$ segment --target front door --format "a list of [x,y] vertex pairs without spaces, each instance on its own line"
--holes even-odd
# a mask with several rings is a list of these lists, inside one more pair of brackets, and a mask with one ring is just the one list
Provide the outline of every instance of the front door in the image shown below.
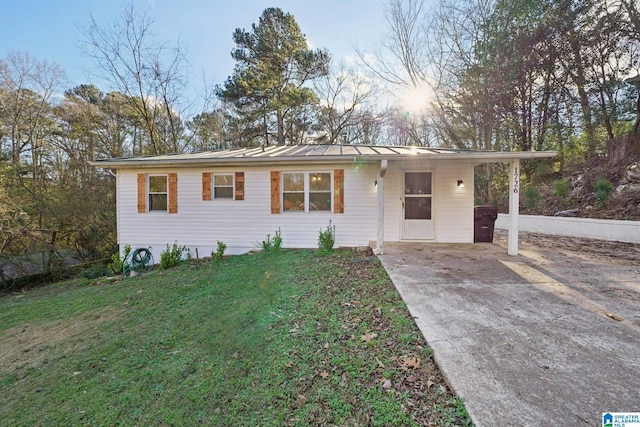
[[434,225],[432,217],[432,172],[405,172],[404,177],[404,192],[402,201],[403,213],[403,239],[410,240],[429,240],[434,239]]

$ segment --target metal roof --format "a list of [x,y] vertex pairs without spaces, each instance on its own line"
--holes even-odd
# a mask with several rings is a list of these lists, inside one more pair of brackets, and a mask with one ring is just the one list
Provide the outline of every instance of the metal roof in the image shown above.
[[408,146],[325,145],[286,145],[249,148],[235,148],[225,150],[137,157],[104,159],[91,162],[95,166],[111,169],[120,169],[164,166],[183,167],[203,165],[276,164],[330,163],[343,162],[374,162],[379,160],[410,159],[455,160],[465,160],[480,163],[506,161],[520,159],[555,157],[556,152],[551,151],[529,152],[506,152]]

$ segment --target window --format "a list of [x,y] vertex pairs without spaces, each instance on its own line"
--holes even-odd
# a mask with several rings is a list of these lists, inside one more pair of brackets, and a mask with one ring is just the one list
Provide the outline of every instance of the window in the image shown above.
[[304,173],[283,173],[283,199],[284,211],[304,211],[305,207],[304,198],[305,198]]
[[202,201],[210,201],[216,199],[228,199],[240,201],[245,200],[244,183],[244,172],[224,173],[218,174],[211,172],[202,172]]
[[160,174],[150,175],[142,173],[137,173],[137,210],[139,214],[155,211],[158,212],[163,211],[173,215],[178,213],[178,178],[177,173]]
[[151,175],[148,180],[148,186],[149,190],[148,193],[149,211],[167,211],[168,199],[168,194],[167,175]]
[[234,182],[233,175],[214,175],[214,199],[225,198],[233,199],[234,195]]
[[283,211],[331,211],[332,203],[332,190],[331,173],[327,172],[323,173],[307,173],[297,172],[295,173],[283,173],[283,188],[282,193],[283,207]]
[[331,173],[313,173],[309,175],[310,186],[309,195],[309,210],[316,211],[331,211]]
[[406,172],[405,177],[404,204],[405,206],[405,219],[419,219],[430,220],[432,216],[432,177],[430,172]]

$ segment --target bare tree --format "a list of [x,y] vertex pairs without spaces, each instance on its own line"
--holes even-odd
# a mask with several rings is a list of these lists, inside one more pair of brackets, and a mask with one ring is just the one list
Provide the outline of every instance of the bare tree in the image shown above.
[[364,127],[357,125],[369,117],[370,109],[368,103],[374,99],[378,91],[378,87],[370,77],[352,69],[347,69],[345,64],[341,64],[329,74],[315,81],[314,87],[319,100],[319,109],[318,126],[320,131],[326,133],[321,140],[330,144],[342,143],[351,144],[361,139]]
[[[622,20],[623,30],[626,36],[626,40],[634,47],[633,53],[637,59],[640,56],[638,52],[640,49],[640,6],[636,0],[621,0],[618,4],[620,14],[627,19]],[[631,132],[635,134],[640,134],[640,64],[636,63],[634,65],[636,66],[635,73],[637,74],[626,81],[633,85],[638,91],[635,108],[636,119]]]
[[12,162],[17,165],[27,158],[32,167],[32,171],[35,177],[39,164],[39,156],[46,132],[43,128],[49,127],[50,109],[50,100],[64,79],[64,73],[58,65],[34,59],[27,53],[13,51],[8,53],[4,59],[0,59],[0,129],[0,135],[4,134],[8,145]]
[[397,90],[401,88],[408,91],[428,89],[432,96],[427,102],[429,106],[427,113],[429,125],[433,127],[433,134],[437,135],[441,143],[460,148],[468,148],[473,145],[461,127],[466,119],[459,114],[459,90],[461,82],[466,76],[466,70],[478,61],[473,54],[473,46],[481,31],[483,22],[490,8],[490,2],[481,0],[470,2],[454,0],[441,2],[436,9],[428,9],[423,0],[392,0],[387,4],[386,17],[390,31],[383,40],[378,50],[371,55],[358,51],[361,61],[377,76]]
[[180,152],[184,147],[184,128],[182,121],[183,96],[187,83],[186,63],[185,54],[181,46],[170,47],[156,42],[152,30],[153,22],[147,13],[138,13],[132,5],[121,11],[117,22],[109,26],[101,26],[92,15],[89,25],[81,29],[83,37],[82,44],[84,52],[96,61],[101,71],[101,76],[109,81],[116,90],[129,97],[130,107],[139,116],[146,134],[148,146],[142,153],[158,154],[165,152]]

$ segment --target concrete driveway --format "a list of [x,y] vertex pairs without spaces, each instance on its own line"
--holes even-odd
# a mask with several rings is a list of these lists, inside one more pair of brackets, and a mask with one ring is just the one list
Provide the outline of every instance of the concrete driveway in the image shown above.
[[498,234],[494,244],[456,245],[432,244],[387,244],[381,260],[434,353],[437,362],[453,390],[465,400],[467,409],[477,426],[602,426],[602,412],[640,412],[640,245],[607,243],[536,235],[522,235],[520,256],[511,257],[506,254],[506,236]]

